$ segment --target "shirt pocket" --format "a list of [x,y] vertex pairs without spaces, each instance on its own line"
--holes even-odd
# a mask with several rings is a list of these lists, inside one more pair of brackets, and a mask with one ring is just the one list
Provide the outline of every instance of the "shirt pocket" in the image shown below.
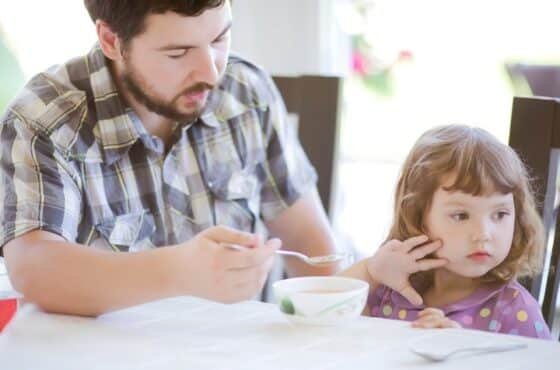
[[144,210],[139,212],[135,212],[118,215],[113,218],[107,219],[102,221],[96,225],[96,229],[109,244],[121,251],[137,251],[154,248],[150,238],[156,229],[153,216],[149,211]]
[[261,182],[258,177],[256,169],[257,165],[252,165],[244,168],[221,173],[213,172],[207,183],[209,189],[213,197],[213,216],[215,225],[225,225],[240,230],[251,232],[255,232],[256,222],[260,215],[260,196]]

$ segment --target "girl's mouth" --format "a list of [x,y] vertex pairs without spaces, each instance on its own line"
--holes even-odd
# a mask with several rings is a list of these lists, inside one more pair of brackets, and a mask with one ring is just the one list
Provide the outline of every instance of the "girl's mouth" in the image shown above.
[[487,252],[483,251],[478,251],[468,255],[468,258],[476,262],[483,262],[487,260],[490,256],[491,255]]

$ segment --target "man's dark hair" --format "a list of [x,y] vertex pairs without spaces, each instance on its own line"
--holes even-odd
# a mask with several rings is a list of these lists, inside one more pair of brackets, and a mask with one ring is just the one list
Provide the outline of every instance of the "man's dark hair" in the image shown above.
[[134,37],[140,34],[144,31],[146,17],[151,14],[162,14],[168,11],[175,12],[187,16],[198,16],[208,9],[219,7],[227,0],[83,0],[91,18],[94,22],[99,19],[105,21],[109,26],[118,36],[125,45]]

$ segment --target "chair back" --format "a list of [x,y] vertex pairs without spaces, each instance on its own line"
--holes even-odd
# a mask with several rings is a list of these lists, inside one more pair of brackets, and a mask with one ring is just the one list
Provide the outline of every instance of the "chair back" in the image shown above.
[[[297,120],[299,139],[306,153],[318,173],[318,191],[323,205],[328,216],[332,219],[332,203],[337,155],[342,78],[332,76],[315,76],[305,75],[292,77],[278,76],[272,78],[280,91],[290,117]],[[273,301],[272,283],[286,277],[282,259],[277,259],[275,264],[264,287],[260,297],[262,301]]]
[[506,69],[514,85],[516,95],[527,95],[553,97],[560,97],[560,65],[538,65],[519,63],[505,65]]
[[276,76],[274,80],[284,100],[288,112],[297,117],[300,140],[305,151],[318,173],[318,189],[321,200],[328,215],[332,218],[332,196],[334,192],[334,180],[336,176],[336,168],[335,164],[337,160],[340,107],[342,78],[333,76],[315,76],[305,75],[303,76],[290,77]]
[[543,315],[549,326],[553,327],[556,310],[556,305],[560,281],[560,229],[559,206],[560,193],[558,187],[560,183],[559,173],[560,159],[560,99],[539,97],[514,97],[510,130],[509,145],[517,152],[528,167],[535,181],[537,203],[545,225],[547,251],[543,263],[543,272],[532,280],[523,282],[537,300],[542,299],[542,309]]

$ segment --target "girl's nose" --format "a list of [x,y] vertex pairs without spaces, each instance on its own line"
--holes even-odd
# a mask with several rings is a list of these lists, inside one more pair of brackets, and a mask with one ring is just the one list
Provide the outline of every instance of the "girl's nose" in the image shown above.
[[481,220],[475,224],[472,231],[472,241],[475,242],[486,242],[490,240],[491,236],[491,225],[485,220]]

